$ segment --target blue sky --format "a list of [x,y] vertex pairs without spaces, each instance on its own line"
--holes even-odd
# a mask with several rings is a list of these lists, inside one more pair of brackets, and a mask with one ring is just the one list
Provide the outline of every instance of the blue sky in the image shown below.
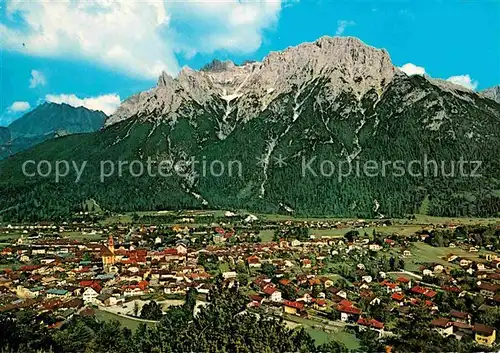
[[184,64],[197,69],[214,58],[236,61],[260,60],[270,51],[278,50],[326,35],[356,36],[369,45],[387,49],[395,65],[402,67],[409,73],[425,73],[433,77],[446,79],[479,90],[500,84],[500,1],[434,1],[426,0],[404,1],[261,1],[243,2],[235,0],[195,2],[175,2],[158,0],[93,2],[89,0],[49,1],[22,1],[2,0],[0,4],[0,63],[1,67],[0,126],[5,125],[46,100],[85,106],[111,113],[121,101],[132,94],[152,87],[162,69],[174,75]]

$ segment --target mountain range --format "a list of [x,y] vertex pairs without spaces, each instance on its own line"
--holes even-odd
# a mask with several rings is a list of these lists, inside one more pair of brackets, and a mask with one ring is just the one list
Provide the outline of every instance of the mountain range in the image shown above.
[[[82,201],[93,198],[103,208],[114,211],[132,211],[195,208],[221,208],[244,209],[256,212],[292,212],[303,215],[328,215],[361,217],[400,216],[417,213],[445,216],[494,216],[500,213],[499,149],[500,143],[500,103],[492,92],[478,93],[446,81],[416,75],[408,76],[393,65],[387,52],[367,45],[353,37],[323,37],[315,41],[270,54],[261,62],[247,62],[243,64],[215,61],[199,71],[184,67],[175,79],[163,72],[155,88],[128,98],[105,123],[105,128],[95,133],[66,136],[48,141],[0,163],[0,213],[4,218],[37,219],[64,217],[77,210]],[[481,161],[477,176],[427,176],[360,173],[339,178],[339,172],[320,173],[322,167],[402,161],[406,163],[424,160],[445,161],[448,174],[452,163],[459,161]],[[49,177],[22,177],[21,166],[25,160],[43,160],[53,161],[64,160],[88,164],[81,179],[67,178],[57,183]],[[116,165],[120,161],[160,164],[164,161],[178,168],[167,177],[145,175],[139,176],[127,170],[120,176],[117,172],[100,182],[101,161]],[[220,166],[241,165],[241,175],[206,173],[206,166],[214,161]],[[304,175],[304,161],[313,161]]]
[[73,107],[64,103],[60,104],[54,103],[44,103],[34,109],[13,122],[7,127],[0,127],[0,159],[7,157],[16,153],[27,149],[46,140],[70,134],[86,133],[96,131],[102,128],[107,117],[103,112],[90,110],[84,107]]

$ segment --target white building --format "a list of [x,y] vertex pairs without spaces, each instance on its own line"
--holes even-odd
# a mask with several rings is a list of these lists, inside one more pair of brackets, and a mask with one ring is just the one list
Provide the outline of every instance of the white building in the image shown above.
[[84,303],[93,303],[99,294],[98,292],[91,287],[87,287],[84,291],[82,297]]

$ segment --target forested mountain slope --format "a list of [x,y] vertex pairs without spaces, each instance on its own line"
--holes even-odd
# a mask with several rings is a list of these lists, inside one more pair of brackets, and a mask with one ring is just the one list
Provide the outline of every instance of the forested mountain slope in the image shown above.
[[[271,54],[260,63],[254,62],[239,66],[229,63],[200,71],[185,69],[175,79],[163,73],[156,88],[129,98],[106,123],[107,127],[96,133],[63,137],[49,141],[0,163],[0,203],[3,217],[28,219],[64,216],[77,209],[83,200],[93,198],[104,208],[117,211],[194,208],[233,208],[269,212],[292,209],[298,214],[372,217],[381,215],[398,216],[423,210],[434,215],[460,216],[464,215],[485,216],[498,215],[500,211],[499,159],[500,141],[500,104],[459,86],[419,76],[407,76],[392,65],[387,52],[367,46],[355,38],[322,38],[317,41]],[[76,184],[74,173],[57,183],[52,178],[23,178],[20,168],[25,160],[74,161],[77,165],[88,162],[81,178]],[[100,163],[106,161],[139,161],[157,166],[162,160],[178,169],[167,177],[132,176],[127,166],[120,177],[117,172],[100,182]],[[429,176],[410,175],[410,161],[436,160],[439,175],[434,177],[431,163]],[[346,168],[350,163],[354,169],[352,174],[339,177],[338,168],[331,173],[331,166]],[[366,163],[377,164],[377,174],[362,171]],[[464,169],[466,176],[459,172],[459,161],[471,162]],[[397,160],[406,168],[404,173],[393,166]],[[208,167],[216,160],[215,174]],[[383,161],[388,163],[384,174],[381,168]],[[441,160],[445,163],[445,174],[441,170]],[[356,165],[361,165],[361,172],[355,172]],[[226,171],[218,176],[222,164]]]

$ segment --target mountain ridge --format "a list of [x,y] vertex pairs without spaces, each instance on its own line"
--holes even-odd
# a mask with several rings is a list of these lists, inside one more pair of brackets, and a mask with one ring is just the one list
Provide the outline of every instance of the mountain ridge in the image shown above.
[[498,85],[493,87],[492,87],[479,92],[479,94],[480,94],[485,97],[491,99],[500,104],[500,85]]
[[8,127],[11,133],[13,139],[17,138],[21,136],[27,138],[53,133],[63,129],[71,133],[90,132],[94,131],[104,124],[101,122],[106,119],[106,115],[101,111],[97,111],[82,107],[74,107],[65,103],[60,103],[45,102],[19,118],[10,123]]
[[[260,62],[250,62],[243,65],[236,65],[232,63],[217,64],[217,71],[203,70],[197,71],[185,66],[175,79],[163,72],[155,88],[138,94],[124,101],[114,114],[106,122],[106,127],[136,115],[151,116],[152,111],[166,119],[176,119],[178,110],[191,101],[195,101],[199,105],[210,104],[217,110],[222,103],[226,118],[219,122],[222,139],[231,129],[231,124],[226,120],[231,113],[236,112],[236,120],[248,120],[265,110],[268,104],[282,94],[289,94],[295,86],[299,87],[319,76],[329,75],[332,96],[338,95],[342,89],[351,88],[360,96],[373,87],[382,88],[386,82],[390,81],[396,70],[391,62],[387,51],[368,46],[355,37],[321,37],[315,42],[303,43],[297,46],[290,47],[280,52],[271,52]],[[189,114],[196,114],[193,110],[187,107]]]
[[9,156],[46,140],[62,136],[69,134],[94,132],[102,127],[107,116],[103,112],[93,110],[83,107],[74,107],[65,103],[57,103],[45,102],[26,114],[14,121],[6,128],[9,133],[9,140],[0,141],[2,148],[0,158]]
[[[287,55],[275,54],[268,56],[268,63],[248,63],[242,67],[228,65],[225,72],[201,73],[185,68],[176,79],[161,74],[157,87],[130,98],[119,108],[121,117],[96,133],[68,136],[49,141],[0,163],[0,204],[5,205],[4,217],[35,219],[66,216],[86,199],[92,198],[105,209],[119,212],[164,209],[204,208],[245,209],[256,212],[279,212],[285,206],[304,216],[331,215],[355,217],[376,217],[382,215],[399,217],[418,212],[424,202],[431,215],[452,216],[491,216],[500,214],[500,162],[497,157],[500,138],[500,104],[472,91],[418,75],[408,76],[393,66],[387,54],[362,45],[361,41],[349,40],[339,46],[339,39],[321,39],[309,45],[316,53],[306,59],[300,49],[291,49]],[[314,160],[313,168],[317,173],[323,161],[333,165],[391,161],[420,161],[426,158],[449,163],[462,160],[482,162],[480,178],[470,178],[457,175],[434,177],[379,175],[353,175],[342,179],[309,173],[301,174],[303,160]],[[36,160],[88,162],[88,170],[78,183],[66,179],[58,183],[42,178],[27,178],[20,175],[21,165],[27,159]],[[165,178],[114,174],[99,182],[99,164],[103,161],[151,161],[155,166],[165,161],[172,165],[182,164],[181,171]],[[217,161],[227,166],[232,160],[241,163],[242,170],[239,176],[205,174],[200,162],[196,167],[194,161]],[[326,49],[340,52],[345,57],[318,55]],[[261,83],[272,82],[277,92],[267,92],[269,87]],[[286,162],[281,167],[276,160]],[[355,58],[356,66],[349,66]]]

